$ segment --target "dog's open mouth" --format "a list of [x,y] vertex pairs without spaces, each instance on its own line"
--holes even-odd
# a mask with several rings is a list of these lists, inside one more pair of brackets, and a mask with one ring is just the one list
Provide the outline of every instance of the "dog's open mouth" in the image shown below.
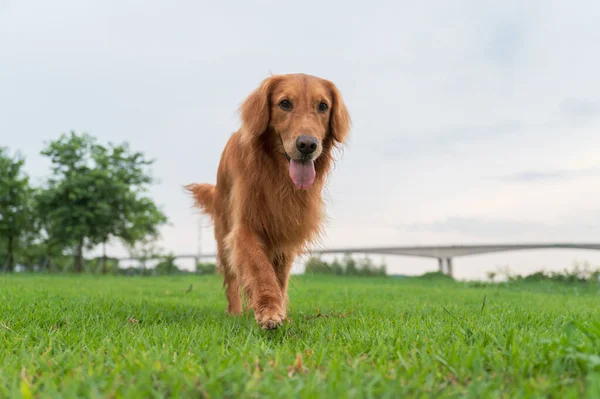
[[289,164],[289,170],[290,176],[293,182],[297,189],[307,190],[313,185],[315,178],[316,174],[313,160],[300,160],[290,159]]
[[285,150],[281,136],[280,135],[281,144],[286,158],[289,164],[289,173],[292,180],[297,189],[307,190],[313,185],[316,175],[313,159],[292,159]]

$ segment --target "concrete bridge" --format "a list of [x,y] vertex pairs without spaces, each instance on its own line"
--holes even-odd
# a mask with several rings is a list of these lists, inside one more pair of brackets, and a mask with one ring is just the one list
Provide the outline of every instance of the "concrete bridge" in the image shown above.
[[600,244],[588,243],[531,243],[529,244],[492,244],[470,245],[427,246],[372,247],[336,249],[312,250],[311,254],[362,253],[367,254],[388,255],[411,256],[431,258],[438,259],[439,267],[439,271],[452,276],[453,270],[452,259],[456,257],[461,257],[481,254],[524,250],[545,249],[571,249],[594,250],[600,250]]
[[[310,255],[355,254],[391,255],[424,257],[437,259],[439,264],[439,271],[451,275],[453,274],[453,267],[452,262],[453,258],[476,255],[481,254],[525,250],[548,249],[570,249],[593,250],[600,250],[600,244],[588,243],[531,243],[527,244],[492,244],[470,245],[413,246],[379,247],[363,247],[328,249],[314,249],[306,253]],[[201,259],[208,259],[215,258],[216,254],[195,254],[191,255],[180,255],[175,257],[179,259],[193,259],[196,263]],[[136,260],[131,258],[122,258],[118,260]]]

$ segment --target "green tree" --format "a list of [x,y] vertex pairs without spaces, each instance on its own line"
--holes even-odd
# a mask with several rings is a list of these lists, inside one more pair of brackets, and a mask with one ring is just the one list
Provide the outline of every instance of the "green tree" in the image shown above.
[[36,271],[36,267],[40,269],[44,269],[46,265],[47,260],[44,251],[44,247],[40,243],[33,241],[26,240],[17,250],[20,265],[27,271]]
[[34,242],[27,246],[25,258],[33,257],[32,253],[41,252],[42,264],[40,265],[43,270],[54,271],[63,271],[67,269],[69,261],[65,253],[68,247],[68,243],[58,235],[52,234],[59,230],[51,224],[55,221],[45,213],[47,207],[43,201],[48,198],[46,190],[38,190],[34,200],[34,213],[37,217],[36,235],[34,237]]
[[319,257],[312,257],[305,263],[305,273],[329,274],[332,274],[328,263],[324,261]]
[[216,265],[215,263],[207,262],[198,262],[196,265],[196,273],[199,274],[215,274],[216,272]]
[[345,270],[347,275],[357,275],[359,271],[358,272],[357,264],[354,258],[353,258],[351,254],[345,254],[343,260],[343,262],[345,266]]
[[104,176],[100,170],[95,170],[91,156],[92,148],[95,144],[95,139],[86,134],[79,136],[73,132],[69,135],[64,134],[57,140],[51,141],[41,154],[50,157],[52,164],[52,176],[48,181],[48,186],[38,195],[38,205],[48,237],[54,242],[66,247],[73,247],[74,267],[75,272],[83,272],[83,252],[85,247],[91,247],[96,244],[98,238],[94,236],[95,225],[106,204],[100,203],[96,189],[106,183]]
[[102,265],[101,270],[104,275],[107,271],[106,264],[106,244],[112,238],[120,239],[125,245],[134,246],[138,241],[146,239],[149,235],[152,239],[158,236],[160,227],[168,221],[166,216],[147,195],[149,187],[154,181],[145,168],[154,162],[146,159],[141,152],[132,152],[127,143],[119,145],[111,144],[107,147],[96,145],[93,150],[93,157],[97,165],[108,177],[111,184],[103,185],[100,191],[100,195],[103,199],[104,208],[98,216],[100,222],[95,225],[97,235],[101,238],[103,248]]
[[330,266],[332,273],[336,275],[344,275],[345,273],[345,271],[343,267],[336,257]]
[[106,273],[106,244],[112,238],[118,238],[129,244],[135,243],[146,235],[156,233],[159,225],[166,222],[166,218],[150,198],[145,195],[152,180],[145,167],[153,162],[145,159],[142,153],[130,151],[127,144],[102,146],[90,135],[71,132],[48,144],[42,153],[52,160],[52,175],[45,190],[38,196],[40,212],[44,215],[44,225],[48,236],[54,241],[73,248],[74,272],[83,272],[83,251],[102,244],[104,248],[102,272]]
[[3,238],[6,250],[6,265],[9,272],[14,271],[15,259],[14,255],[16,249],[27,233],[31,233],[33,229],[33,216],[32,208],[33,190],[30,186],[29,181],[29,177],[23,172],[24,158],[18,153],[11,157],[6,148],[0,148],[0,199],[0,234]]
[[366,276],[375,274],[375,266],[372,261],[370,257],[366,256],[364,258],[358,261],[357,274]]
[[168,254],[163,257],[158,263],[155,268],[156,274],[161,275],[168,275],[175,274],[180,271],[175,262],[175,256],[172,254]]

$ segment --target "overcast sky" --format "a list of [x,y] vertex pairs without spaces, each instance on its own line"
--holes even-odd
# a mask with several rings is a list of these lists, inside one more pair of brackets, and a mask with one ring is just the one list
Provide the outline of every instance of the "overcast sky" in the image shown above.
[[[326,247],[558,241],[600,242],[600,1],[510,1],[494,2],[470,1],[426,2],[403,1],[373,2],[162,1],[0,0],[0,144],[25,153],[28,173],[37,181],[48,175],[48,162],[38,154],[46,141],[71,130],[90,133],[103,141],[127,142],[156,160],[152,171],[159,180],[152,193],[173,224],[163,230],[163,248],[179,253],[195,252],[198,247],[198,218],[181,186],[191,182],[214,182],[222,148],[239,123],[237,108],[246,95],[268,74],[303,72],[332,80],[340,89],[354,120],[352,137],[337,164],[327,191],[329,222],[323,242]],[[562,269],[581,259],[600,266],[600,254],[583,251],[533,251],[455,259],[457,277],[479,277],[503,264],[526,273],[543,267]],[[386,258],[393,272],[413,274],[437,268],[435,260]],[[204,227],[203,252],[215,251],[211,225]]]

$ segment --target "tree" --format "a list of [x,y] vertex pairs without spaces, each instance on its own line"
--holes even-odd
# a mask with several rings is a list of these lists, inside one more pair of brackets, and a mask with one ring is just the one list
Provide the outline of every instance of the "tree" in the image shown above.
[[336,257],[330,266],[333,274],[338,275],[344,275],[345,271],[343,267],[338,260],[337,257]]
[[305,263],[305,273],[326,274],[331,274],[331,270],[329,264],[325,261],[324,261],[319,257],[312,257]]
[[83,254],[84,246],[92,247],[97,239],[93,235],[94,225],[103,206],[98,199],[96,188],[103,183],[101,171],[93,170],[91,155],[91,150],[96,141],[87,134],[79,136],[73,132],[69,135],[63,134],[59,139],[52,142],[40,153],[51,158],[52,166],[52,176],[48,181],[48,186],[38,197],[40,211],[44,218],[44,225],[48,235],[52,240],[65,246],[74,247],[74,272],[83,272]]
[[6,148],[0,148],[0,175],[2,178],[0,181],[0,236],[4,237],[6,248],[6,265],[9,272],[13,272],[15,261],[14,256],[15,250],[27,232],[31,232],[33,228],[33,217],[32,206],[33,190],[30,186],[29,181],[29,177],[23,173],[24,159],[19,153],[11,157]]
[[347,275],[357,275],[358,273],[357,265],[355,259],[348,253],[344,255],[343,262],[345,265],[345,270]]
[[106,173],[112,184],[102,186],[102,194],[103,202],[106,206],[99,218],[99,223],[95,226],[103,247],[102,266],[101,270],[104,275],[107,271],[106,264],[106,244],[111,237],[119,238],[126,246],[134,246],[136,242],[146,239],[147,237],[154,238],[158,236],[158,228],[168,221],[165,215],[156,205],[153,200],[145,195],[153,180],[143,167],[153,164],[152,161],[146,160],[141,152],[131,152],[128,145],[125,143],[120,145],[111,144],[107,147],[95,146],[93,157],[98,167]]
[[42,153],[52,159],[52,174],[47,187],[39,196],[40,211],[45,215],[44,222],[48,236],[65,245],[73,247],[74,265],[74,272],[83,272],[83,250],[92,248],[101,243],[104,248],[102,271],[106,273],[106,244],[113,237],[119,238],[128,243],[141,239],[143,234],[156,232],[159,225],[166,222],[166,217],[158,209],[151,199],[145,196],[148,186],[153,180],[144,167],[153,162],[145,160],[142,153],[129,151],[128,144],[102,146],[90,135],[71,132],[48,144]]
[[201,275],[206,274],[215,274],[216,272],[216,265],[215,263],[207,262],[199,262],[195,264],[196,269],[196,273]]
[[46,213],[49,206],[45,201],[49,199],[47,190],[39,189],[34,197],[34,212],[37,217],[36,235],[34,237],[34,242],[28,246],[33,251],[40,251],[42,254],[42,261],[41,268],[50,271],[63,271],[67,269],[69,262],[65,251],[70,245],[63,237],[55,233],[60,229],[52,224],[58,221]]
[[155,268],[156,274],[161,275],[169,275],[177,273],[179,269],[175,263],[175,256],[172,254],[168,254],[163,257],[158,263]]
[[25,240],[22,246],[17,250],[19,257],[19,263],[26,271],[30,272],[36,270],[36,266],[41,269],[45,268],[47,260],[44,249],[43,245],[37,242],[33,242],[29,240]]

